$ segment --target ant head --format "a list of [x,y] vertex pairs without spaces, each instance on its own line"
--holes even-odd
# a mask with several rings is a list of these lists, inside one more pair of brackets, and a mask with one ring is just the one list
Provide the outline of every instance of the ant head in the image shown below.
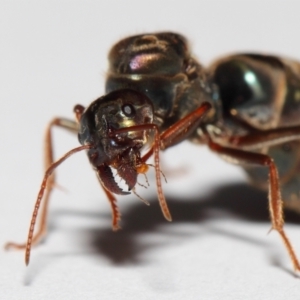
[[92,165],[98,170],[99,177],[105,187],[113,193],[122,194],[121,190],[114,182],[112,173],[110,169],[112,167],[116,169],[119,176],[125,180],[130,190],[135,186],[137,178],[137,168],[141,162],[141,151],[144,146],[153,142],[153,134],[150,130],[145,130],[142,125],[148,124],[153,122],[153,107],[151,102],[144,94],[128,89],[123,89],[112,92],[94,101],[83,113],[80,119],[78,138],[81,144],[84,145],[89,144],[93,146],[88,152],[88,156]]

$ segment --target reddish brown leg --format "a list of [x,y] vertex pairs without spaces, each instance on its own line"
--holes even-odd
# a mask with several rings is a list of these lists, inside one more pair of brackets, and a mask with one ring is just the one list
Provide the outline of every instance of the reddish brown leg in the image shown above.
[[[170,126],[170,127],[160,134],[160,150],[164,150],[169,147],[173,146],[175,144],[180,142],[185,139],[185,137],[189,135],[201,122],[203,117],[211,108],[211,103],[205,102],[197,109],[186,116],[182,119]],[[153,152],[153,147],[143,156],[142,160],[145,162],[152,156]]]
[[[49,124],[46,130],[45,139],[45,156],[44,160],[45,164],[45,170],[49,169],[53,164],[53,151],[52,132],[52,128],[55,126],[61,127],[73,132],[77,132],[78,125],[73,121],[67,119],[61,118],[54,118]],[[45,188],[45,194],[43,198],[43,204],[39,222],[39,226],[37,231],[31,239],[30,244],[34,245],[38,244],[41,239],[45,236],[47,229],[47,219],[48,207],[50,195],[55,184],[55,178],[53,173],[49,176],[47,184],[47,188]],[[20,244],[12,242],[8,242],[5,246],[6,249],[14,248],[15,249],[25,249],[27,245],[26,243]]]
[[243,164],[257,164],[263,166],[269,167],[269,210],[272,224],[272,228],[278,232],[282,239],[292,261],[295,270],[300,271],[300,265],[294,250],[283,228],[284,223],[283,212],[283,204],[281,198],[278,173],[277,168],[272,158],[267,155],[263,154],[250,152],[242,150],[224,147],[211,141],[210,140],[209,145],[210,149],[215,152],[222,156],[224,156],[231,160],[233,159],[236,163]]
[[[152,148],[148,153],[150,153],[154,155],[154,164],[156,180],[157,191],[159,203],[163,214],[166,219],[166,220],[171,221],[172,219],[166,201],[162,188],[161,181],[161,172],[159,166],[159,159],[160,141],[160,137],[157,125],[153,124],[141,124],[143,125],[139,125],[123,128],[118,129],[113,131],[112,134],[113,135],[130,131],[154,131],[154,142]],[[141,163],[145,163],[144,157]]]
[[160,138],[161,142],[161,146],[159,147],[163,150],[178,143],[182,141],[187,137],[198,127],[206,113],[212,108],[211,103],[205,102],[198,108],[171,126],[161,134]]
[[262,147],[266,147],[273,146],[293,141],[300,140],[300,126],[293,126],[295,127],[279,128],[269,130],[261,131],[256,130],[244,136],[234,136],[230,137],[228,143],[233,146],[249,150],[261,149]]
[[107,197],[110,203],[112,212],[112,227],[113,231],[117,231],[121,228],[119,224],[119,222],[121,219],[121,215],[117,206],[117,202],[116,198],[110,191],[106,190],[104,186],[100,183],[101,185],[106,194]]
[[[202,120],[203,116],[211,109],[211,104],[205,102],[197,109],[183,118],[171,126],[158,136],[158,128],[153,124],[147,124],[142,126],[145,127],[150,126],[149,129],[155,130],[155,141],[153,147],[143,156],[142,160],[144,163],[154,154],[155,167],[156,173],[156,182],[158,191],[158,195],[159,201],[163,214],[168,221],[172,220],[162,189],[160,176],[161,172],[159,168],[159,150],[163,150],[185,139],[199,124]],[[141,126],[137,126],[137,129],[141,130]],[[129,129],[133,131],[133,126]]]

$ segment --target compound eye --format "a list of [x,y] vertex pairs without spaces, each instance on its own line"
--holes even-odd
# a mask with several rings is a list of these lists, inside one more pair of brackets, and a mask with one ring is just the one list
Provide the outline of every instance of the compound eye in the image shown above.
[[122,109],[122,111],[126,117],[132,117],[134,116],[136,112],[134,107],[132,106],[134,105],[128,104],[124,104],[121,109]]

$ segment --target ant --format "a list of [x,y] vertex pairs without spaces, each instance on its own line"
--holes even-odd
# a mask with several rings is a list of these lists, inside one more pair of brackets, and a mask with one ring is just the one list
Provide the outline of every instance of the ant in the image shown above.
[[[300,265],[292,246],[284,230],[283,201],[287,208],[300,211],[299,193],[300,175],[298,171],[299,165],[300,130],[298,112],[300,108],[299,94],[300,86],[300,64],[294,61],[270,56],[255,54],[240,54],[224,57],[205,69],[191,54],[186,39],[181,35],[169,32],[137,35],[122,40],[113,46],[109,54],[109,69],[106,82],[106,95],[97,99],[86,108],[77,104],[74,109],[77,122],[63,118],[56,118],[51,121],[46,131],[46,143],[45,152],[46,170],[33,212],[26,244],[7,243],[6,248],[25,249],[25,262],[29,264],[31,247],[36,244],[45,236],[48,204],[51,192],[55,183],[54,170],[70,156],[80,151],[85,150],[111,205],[113,230],[119,230],[120,215],[116,202],[116,195],[136,194],[135,190],[138,174],[146,174],[149,168],[148,159],[153,156],[158,199],[163,215],[170,222],[172,218],[162,188],[159,152],[186,139],[206,145],[213,151],[229,161],[243,166],[255,185],[269,190],[269,206],[272,228],[278,232],[287,250],[295,270],[300,271]],[[53,157],[51,131],[54,126],[58,126],[78,134],[78,138],[81,146],[71,150],[54,163]],[[127,186],[129,191],[124,191],[117,183],[112,168]],[[40,206],[43,200],[40,226],[35,234],[34,229]],[[267,173],[269,177],[269,183],[262,180]]]

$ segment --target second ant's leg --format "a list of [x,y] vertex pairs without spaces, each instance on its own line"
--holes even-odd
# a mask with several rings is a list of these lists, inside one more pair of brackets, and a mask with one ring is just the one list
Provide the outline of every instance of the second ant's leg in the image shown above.
[[236,161],[236,163],[241,164],[255,164],[268,167],[269,169],[269,210],[272,224],[272,228],[278,232],[282,239],[292,261],[295,270],[300,271],[300,265],[294,250],[283,228],[284,223],[283,212],[283,204],[281,198],[281,194],[280,190],[278,173],[277,168],[272,158],[267,155],[259,153],[250,152],[242,150],[225,147],[211,141],[210,140],[209,145],[211,150],[226,158]]
[[[53,149],[52,132],[52,128],[56,126],[62,128],[66,129],[75,133],[79,132],[78,131],[78,126],[76,122],[63,118],[56,118],[51,121],[47,127],[45,137],[45,149],[44,151],[45,155],[44,159],[45,165],[45,170],[47,170],[52,164],[54,160],[53,157]],[[45,236],[47,229],[47,218],[49,201],[50,195],[55,185],[55,176],[53,173],[49,178],[47,187],[45,191],[41,213],[39,221],[39,225],[38,229],[34,235],[32,239],[32,245],[38,244],[41,239]],[[26,243],[20,244],[12,242],[8,242],[5,246],[6,249],[14,248],[17,249],[26,249]]]

